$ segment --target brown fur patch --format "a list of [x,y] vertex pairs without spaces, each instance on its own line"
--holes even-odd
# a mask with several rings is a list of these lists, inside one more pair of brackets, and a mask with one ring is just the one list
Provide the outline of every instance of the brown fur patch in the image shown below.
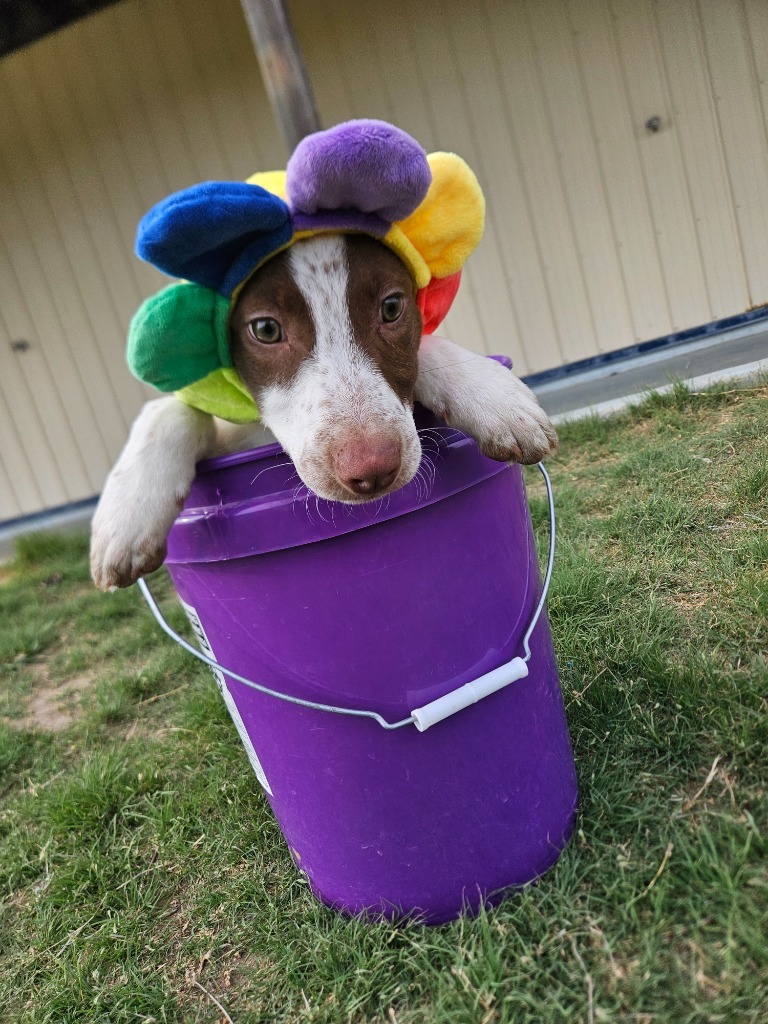
[[[410,274],[401,261],[382,244],[366,236],[346,236],[345,242],[349,270],[348,303],[355,342],[371,357],[390,386],[403,402],[412,403],[418,367],[417,358],[422,323]],[[264,266],[243,287],[230,317],[230,343],[234,366],[258,404],[260,392],[272,385],[288,384],[294,377],[302,361],[310,355],[315,343],[315,331],[308,305],[292,277],[287,252],[283,252]],[[261,344],[250,335],[248,325],[259,318],[272,318],[281,325],[284,341],[274,344]],[[405,304],[402,315],[395,323],[385,323],[381,318],[381,302],[395,292],[403,295]]]
[[[292,277],[287,253],[283,252],[266,264],[243,287],[230,317],[230,345],[234,366],[258,403],[260,391],[272,385],[289,383],[295,375],[301,362],[310,354],[315,342],[314,326],[306,302]],[[270,345],[258,342],[249,335],[248,324],[259,318],[272,318],[280,324],[284,341]]]
[[[409,272],[396,255],[375,239],[360,235],[346,237],[349,268],[348,299],[351,320],[355,340],[374,361],[389,385],[403,402],[412,404],[418,366],[417,358],[422,326],[421,314],[416,304],[415,289]],[[392,294],[401,294],[404,299],[403,313],[395,323],[385,323],[381,317],[381,303]]]

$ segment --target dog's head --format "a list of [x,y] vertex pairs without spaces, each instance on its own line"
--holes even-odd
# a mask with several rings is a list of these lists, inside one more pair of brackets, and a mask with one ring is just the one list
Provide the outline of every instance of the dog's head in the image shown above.
[[482,234],[484,203],[478,183],[468,166],[455,154],[426,154],[410,136],[381,121],[354,121],[304,139],[290,159],[287,171],[255,176],[247,182],[210,182],[179,192],[160,203],[141,222],[137,242],[138,255],[186,283],[172,285],[141,307],[129,335],[129,365],[137,376],[203,410],[241,423],[261,417],[285,448],[307,486],[325,499],[364,501],[405,485],[419,468],[420,448],[412,416],[419,339],[442,321],[455,294],[462,265]]
[[230,316],[230,345],[234,367],[253,396],[264,421],[289,454],[306,486],[323,498],[352,502],[369,500],[405,485],[418,470],[421,452],[412,412],[422,320],[411,275],[400,259],[378,241],[366,236],[327,235],[300,241],[259,270],[242,289]]

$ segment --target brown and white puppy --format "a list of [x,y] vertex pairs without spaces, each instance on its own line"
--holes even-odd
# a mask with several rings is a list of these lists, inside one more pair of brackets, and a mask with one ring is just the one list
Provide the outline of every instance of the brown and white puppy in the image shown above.
[[[303,483],[320,498],[353,503],[379,498],[407,484],[418,472],[422,451],[412,413],[415,399],[451,425],[475,438],[484,452],[494,460],[536,463],[556,447],[555,431],[529,389],[504,367],[437,336],[421,337],[421,320],[409,271],[389,249],[368,236],[331,234],[299,241],[258,270],[242,288],[230,316],[230,339],[233,364],[257,403],[264,424],[289,454]],[[106,483],[92,522],[91,567],[94,582],[103,589],[128,586],[163,562],[168,531],[188,494],[197,460],[263,443],[260,427],[235,427],[168,397],[147,403],[135,423],[125,447]]]

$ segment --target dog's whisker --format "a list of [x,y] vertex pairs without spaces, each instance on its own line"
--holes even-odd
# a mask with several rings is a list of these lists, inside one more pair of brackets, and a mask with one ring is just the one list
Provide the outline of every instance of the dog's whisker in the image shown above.
[[434,477],[428,470],[424,469],[422,472],[421,478],[424,486],[424,500],[428,497],[434,483]]
[[423,428],[417,431],[423,450],[434,450],[431,448],[427,448],[426,441],[430,441],[435,446],[434,451],[439,451],[457,438],[464,436],[461,431],[454,428],[438,431],[437,428]]
[[[439,458],[444,462],[444,456],[440,451],[435,453],[424,453],[424,457],[422,463],[427,471],[432,473],[433,479],[437,473],[437,466],[436,459]],[[430,456],[434,455],[434,460]]]
[[479,360],[485,360],[489,357],[479,355],[475,353],[467,352],[465,357],[459,359],[455,359],[432,367],[424,367],[420,366],[419,371],[420,374],[438,372],[456,366],[464,365]]
[[415,475],[414,480],[416,487],[417,500],[421,502],[424,500],[425,484],[421,469],[419,469]]
[[304,501],[304,505],[306,516],[310,524],[314,527],[315,523],[312,517],[310,509],[310,499],[312,496],[312,492],[308,491]]
[[438,447],[439,447],[442,436],[434,430],[431,429],[418,432],[418,437],[423,446],[428,441]]
[[320,500],[319,496],[315,495],[315,507],[319,517],[324,523],[328,523],[329,521],[323,514],[321,510],[320,504]]
[[315,511],[317,515],[322,522],[326,522],[320,507],[320,501],[319,497],[315,493],[314,498],[314,505]]
[[446,424],[439,427],[432,427],[420,428],[416,433],[431,433],[443,440],[449,437],[462,434],[462,431]]
[[420,502],[426,501],[431,493],[435,479],[434,475],[430,473],[423,462],[419,468],[414,478],[417,483],[417,494]]
[[[283,468],[292,464],[289,458],[285,462],[279,463],[262,468],[253,478],[250,483],[250,486],[253,486],[259,478],[261,476],[265,473],[272,470]],[[295,472],[292,476],[296,476]],[[290,481],[291,477],[288,478]]]
[[298,485],[294,490],[292,496],[292,504],[294,516],[298,515],[298,508],[301,502],[306,506],[311,493],[304,483],[301,480]]
[[[425,439],[422,439],[421,444],[422,452],[430,451],[435,452],[439,451],[439,446],[437,442],[434,438],[429,438]],[[431,442],[432,443],[428,446],[427,442]]]

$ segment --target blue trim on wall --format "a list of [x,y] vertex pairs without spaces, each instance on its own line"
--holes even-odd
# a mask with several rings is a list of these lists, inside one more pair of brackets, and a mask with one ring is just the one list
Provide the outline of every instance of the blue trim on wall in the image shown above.
[[0,521],[0,535],[7,530],[13,530],[18,527],[34,526],[36,522],[41,522],[43,528],[55,528],[55,524],[50,524],[46,521],[61,515],[68,515],[81,510],[85,512],[96,507],[98,500],[98,495],[52,508],[38,511],[14,518]]
[[706,338],[738,327],[768,319],[768,306],[763,306],[744,313],[630,346],[525,376],[521,379],[530,387],[569,377],[573,375],[617,363],[642,355]]

